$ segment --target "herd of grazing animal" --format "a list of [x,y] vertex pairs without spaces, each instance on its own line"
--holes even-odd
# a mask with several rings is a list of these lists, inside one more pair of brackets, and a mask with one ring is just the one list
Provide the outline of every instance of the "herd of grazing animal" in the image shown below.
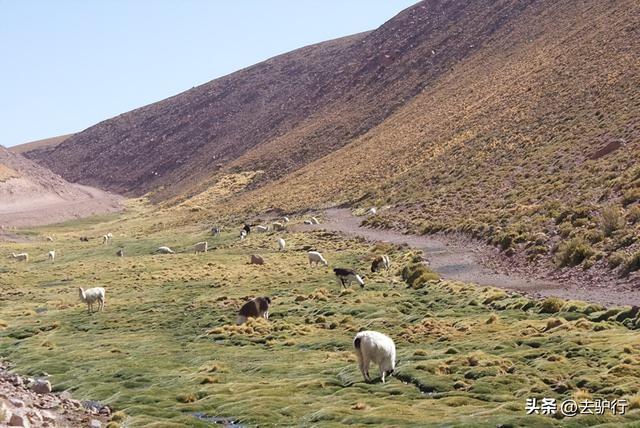
[[[369,372],[369,366],[372,362],[378,365],[382,382],[384,383],[386,376],[392,374],[395,369],[396,361],[396,353],[394,341],[384,334],[374,331],[362,331],[357,333],[353,341],[353,346],[357,359],[359,368],[366,382],[372,381]],[[254,298],[247,302],[239,309],[236,321],[237,325],[243,324],[250,318],[261,318],[268,320],[271,300],[268,296]],[[79,299],[86,304],[88,313],[104,310],[106,295],[105,288],[97,287],[86,289],[79,287],[78,291]],[[344,289],[353,282],[357,282],[361,288],[365,286],[364,280],[354,269],[336,267],[332,270]],[[253,227],[256,232],[278,231],[286,230],[286,225],[289,221],[288,217],[283,217],[281,222],[273,222],[271,226],[257,225]],[[371,265],[371,272],[378,272],[382,269],[389,269],[390,261],[387,255],[376,256]],[[313,250],[307,253],[309,266],[328,265],[327,261],[320,252]],[[193,245],[195,254],[208,252],[208,242],[202,241]],[[253,253],[250,258],[250,264],[265,265],[264,257]],[[167,246],[159,246],[153,253],[168,254],[175,254],[174,250]],[[29,258],[27,253],[12,253],[12,257],[18,261],[28,262]],[[244,240],[251,231],[251,226],[245,223],[240,233],[240,239]],[[113,244],[113,233],[107,233],[101,237],[103,245]],[[278,238],[277,242],[279,251],[285,251],[287,242],[282,238]],[[215,237],[221,233],[223,227],[212,227],[210,231]],[[47,252],[47,260],[55,262],[56,250]],[[313,217],[304,224],[319,224],[317,217]],[[120,248],[116,253],[117,257],[124,257],[124,249]],[[82,236],[79,241],[88,242],[89,238]],[[47,237],[47,241],[53,241],[52,237]]]

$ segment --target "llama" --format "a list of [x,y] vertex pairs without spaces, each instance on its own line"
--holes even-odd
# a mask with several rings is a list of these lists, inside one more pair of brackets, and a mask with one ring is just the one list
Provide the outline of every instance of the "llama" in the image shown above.
[[316,251],[309,251],[308,253],[309,265],[312,266],[314,262],[317,267],[319,263],[321,263],[325,266],[328,266],[328,263],[324,258],[321,253],[320,253]]
[[81,301],[87,303],[88,307],[88,313],[93,313],[93,304],[98,301],[98,311],[103,311],[105,302],[105,289],[101,287],[92,288],[85,290],[81,287],[79,289],[79,296]]
[[246,322],[248,318],[259,318],[261,317],[268,321],[269,311],[269,307],[271,303],[271,299],[268,297],[256,297],[243,305],[238,313],[236,324],[240,325]]
[[372,262],[371,268],[371,272],[377,272],[381,270],[383,268],[387,270],[389,269],[390,265],[390,260],[388,256],[387,255],[383,255],[381,256],[377,256]]
[[333,270],[335,274],[340,281],[343,288],[345,288],[348,284],[349,286],[352,281],[356,281],[363,289],[365,285],[363,280],[355,271],[351,269],[341,268],[334,268]]
[[202,253],[206,253],[208,249],[208,242],[204,241],[203,242],[199,242],[194,245],[194,248],[195,254]]
[[385,376],[393,374],[396,364],[396,349],[393,340],[389,337],[377,331],[362,331],[356,334],[353,343],[355,353],[357,357],[359,368],[366,382],[371,380],[369,373],[369,366],[371,362],[378,364],[382,382],[385,383]]

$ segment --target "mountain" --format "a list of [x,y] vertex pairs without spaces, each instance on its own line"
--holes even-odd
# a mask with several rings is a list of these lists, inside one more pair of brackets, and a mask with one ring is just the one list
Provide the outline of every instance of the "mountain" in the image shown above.
[[[425,0],[406,10],[373,31],[310,46],[271,59],[160,102],[112,118],[71,137],[45,156],[32,156],[68,179],[134,195],[149,193],[155,200],[183,201],[192,196],[191,203],[213,208],[194,215],[208,216],[210,212],[258,213],[273,208],[288,212],[341,204],[390,207],[367,221],[372,226],[395,227],[424,233],[463,232],[493,243],[529,262],[541,260],[559,265],[606,266],[626,272],[640,267],[640,118],[640,81],[638,53],[640,3],[631,0],[611,1],[445,1]],[[222,192],[226,203],[218,204]]]
[[255,169],[264,171],[263,182],[278,178],[347,144],[377,125],[449,72],[459,63],[471,57],[501,29],[526,10],[533,1],[505,2],[443,2],[427,1],[406,10],[376,30],[303,48],[274,58],[195,88],[163,101],[109,119],[69,138],[49,153],[26,153],[29,157],[38,161],[70,180],[132,195],[140,195],[155,189],[157,199],[179,194],[221,170]]
[[121,198],[98,189],[70,183],[51,171],[27,159],[0,146],[0,226],[27,226],[52,223],[88,215],[121,210],[120,202]]
[[39,154],[39,156],[43,156],[43,154],[51,150],[74,134],[67,134],[65,135],[38,140],[10,147],[8,150],[14,153],[21,154],[28,152],[34,157],[36,152],[44,152]]

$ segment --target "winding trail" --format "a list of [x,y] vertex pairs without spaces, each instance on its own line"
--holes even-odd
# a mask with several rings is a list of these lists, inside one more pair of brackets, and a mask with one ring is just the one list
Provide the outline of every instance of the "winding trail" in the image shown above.
[[359,236],[371,241],[380,241],[401,244],[405,243],[414,248],[422,250],[432,269],[439,273],[443,278],[518,291],[534,297],[556,296],[565,299],[576,299],[606,305],[640,305],[640,294],[629,290],[610,287],[587,287],[576,284],[525,277],[515,274],[504,274],[486,267],[481,260],[483,254],[496,250],[480,242],[455,243],[439,237],[405,234],[391,230],[373,229],[359,226],[363,218],[352,215],[349,209],[334,208],[326,211],[326,221],[319,225],[300,225],[300,230],[324,229],[328,231],[338,232],[351,236]]

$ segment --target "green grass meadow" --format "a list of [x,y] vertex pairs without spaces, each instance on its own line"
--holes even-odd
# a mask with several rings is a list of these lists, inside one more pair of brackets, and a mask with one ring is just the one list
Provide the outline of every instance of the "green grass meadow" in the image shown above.
[[[0,244],[1,253],[29,251],[30,263],[19,263],[4,257],[0,263],[0,356],[16,364],[15,371],[32,375],[49,374],[55,390],[70,390],[76,398],[98,400],[119,411],[111,426],[146,427],[211,426],[211,422],[198,419],[194,414],[233,419],[246,426],[530,426],[640,426],[640,334],[632,328],[639,319],[626,317],[624,307],[610,311],[592,304],[552,300],[544,303],[493,288],[446,281],[431,281],[409,289],[399,273],[415,256],[410,249],[363,242],[323,232],[252,234],[241,243],[233,225],[216,238],[209,236],[207,225],[168,225],[142,207],[133,205],[123,214],[97,217],[20,232],[33,240],[24,244]],[[399,362],[397,373],[387,384],[363,382],[351,346],[352,337],[361,329],[380,330],[395,339]],[[624,416],[585,416],[566,418],[525,414],[525,400],[529,397],[629,399],[630,408]],[[235,326],[236,311],[249,297],[268,295],[274,300],[269,321],[253,320],[242,326]],[[366,272],[366,287],[341,290],[331,271],[331,266],[350,266]],[[105,312],[88,315],[76,292],[79,286],[106,288]],[[391,271],[369,274],[371,256],[385,252],[392,257]],[[309,267],[303,246],[314,246],[326,256],[330,267]],[[206,238],[212,250],[195,256],[189,246]],[[176,255],[153,255],[153,249],[166,244],[178,251]],[[265,266],[248,265],[249,255],[255,253],[265,256]],[[99,237],[110,231],[115,236],[113,245],[101,245]],[[288,251],[279,253],[276,240],[281,235],[287,240]],[[46,252],[56,248],[57,262],[46,262]],[[122,246],[126,257],[116,258],[115,251]],[[89,243],[78,241],[84,235],[91,237]],[[43,239],[50,234],[55,242]]]

